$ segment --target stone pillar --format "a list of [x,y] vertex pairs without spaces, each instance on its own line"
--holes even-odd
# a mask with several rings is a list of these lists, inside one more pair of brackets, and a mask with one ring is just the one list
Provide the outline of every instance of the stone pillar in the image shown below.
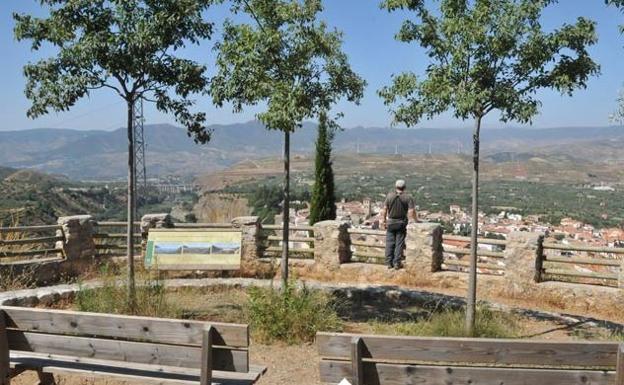
[[406,270],[414,272],[435,272],[441,269],[443,258],[442,240],[443,230],[440,224],[436,223],[414,223],[408,225],[407,229],[406,246]]
[[319,222],[313,225],[315,238],[314,247],[314,255],[315,263],[318,267],[330,270],[339,268],[340,264],[350,261],[351,257],[350,242],[350,237],[348,231],[349,223],[331,220]]
[[504,252],[505,256],[505,278],[507,289],[510,294],[521,294],[535,284],[536,278],[540,274],[536,274],[536,266],[541,262],[541,258],[538,254],[542,252],[541,246],[544,236],[542,233],[516,231],[509,234]]
[[93,236],[96,223],[91,215],[77,215],[75,216],[58,217],[57,223],[62,226],[62,230],[57,230],[57,236],[62,236],[63,240],[57,242],[56,247],[63,249],[65,257],[69,260],[83,258],[93,258],[96,254],[96,250]]
[[261,256],[261,225],[258,217],[256,216],[235,217],[231,222],[233,227],[241,230],[241,271],[248,272],[257,271],[259,259]]
[[141,237],[141,245],[143,252],[145,252],[147,245],[148,234],[150,229],[155,228],[174,228],[174,224],[172,218],[170,214],[164,213],[158,214],[148,214],[144,215],[141,219],[140,227]]

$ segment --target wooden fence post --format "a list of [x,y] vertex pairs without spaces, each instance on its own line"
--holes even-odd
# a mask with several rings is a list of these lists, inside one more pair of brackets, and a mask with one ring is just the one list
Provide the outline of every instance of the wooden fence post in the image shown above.
[[364,345],[363,341],[361,337],[354,337],[351,342],[351,353],[352,375],[352,385],[364,385],[363,363],[362,361],[363,349]]
[[212,368],[213,366],[212,361],[213,353],[212,355],[213,335],[214,329],[211,325],[208,328],[204,329],[203,334],[202,345],[201,364],[200,385],[211,385],[212,381]]
[[616,369],[616,380],[615,385],[624,385],[624,344],[620,344],[618,348],[617,358]]
[[7,334],[6,329],[5,312],[0,309],[0,385],[9,385],[10,381],[9,376],[10,365],[9,362],[9,350]]
[[535,262],[535,273],[534,280],[537,284],[543,281],[543,276],[542,278],[543,272],[544,250],[543,246],[544,240],[544,236],[540,235],[537,241],[536,257]]

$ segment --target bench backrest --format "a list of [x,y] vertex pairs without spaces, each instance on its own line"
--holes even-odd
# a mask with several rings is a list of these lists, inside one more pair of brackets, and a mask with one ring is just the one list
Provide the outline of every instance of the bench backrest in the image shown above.
[[354,385],[388,385],[413,383],[432,385],[462,384],[497,385],[545,384],[554,385],[624,385],[624,355],[618,343],[606,342],[553,342],[522,340],[381,336],[327,333],[317,333],[317,344],[321,361],[320,366],[321,380],[326,383],[338,383],[344,378],[351,379]]
[[55,310],[1,306],[0,317],[6,323],[6,338],[9,350],[40,353],[106,360],[191,368],[201,368],[203,335],[206,328],[212,326],[212,370],[249,372],[248,352],[249,340],[248,326],[244,325],[117,315]]

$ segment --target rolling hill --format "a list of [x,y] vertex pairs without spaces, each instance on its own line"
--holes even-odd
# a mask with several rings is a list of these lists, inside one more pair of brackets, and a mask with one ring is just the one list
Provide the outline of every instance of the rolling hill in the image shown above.
[[[16,131],[0,131],[0,165],[12,168],[30,168],[48,173],[64,175],[74,180],[111,180],[124,178],[126,174],[126,139],[125,128],[109,131],[86,131],[42,128]],[[196,145],[182,128],[170,125],[147,125],[145,129],[147,166],[149,176],[159,176],[172,174],[188,176],[204,174],[224,169],[239,162],[279,155],[281,151],[281,133],[268,131],[257,121],[244,123],[212,126],[213,139],[208,145]],[[588,160],[593,163],[618,162],[624,158],[621,149],[624,145],[624,130],[617,127],[564,127],[543,129],[512,128],[483,130],[481,150],[495,162],[515,161],[556,154],[575,160]],[[337,155],[357,152],[372,154],[424,154],[430,151],[435,154],[468,153],[472,147],[470,129],[401,129],[356,127],[339,131],[333,144]],[[314,123],[307,123],[292,137],[292,152],[306,154],[313,150],[316,132]]]

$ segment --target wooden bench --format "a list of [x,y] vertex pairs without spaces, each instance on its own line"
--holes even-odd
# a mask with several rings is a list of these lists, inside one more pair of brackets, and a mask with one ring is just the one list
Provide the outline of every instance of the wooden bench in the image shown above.
[[98,377],[117,378],[121,380],[155,384],[219,384],[238,385],[255,383],[266,369],[249,365],[249,334],[247,325],[191,321],[29,308],[1,306],[0,311],[0,385],[8,385],[11,378],[26,370],[37,371],[42,385],[54,384],[53,374],[74,374]]
[[526,340],[471,339],[465,338],[430,338],[362,335],[327,333],[318,333],[316,337],[319,353],[321,357],[320,368],[321,382],[335,384],[345,378],[355,385],[398,385],[409,384],[442,385],[624,385],[624,345],[607,342],[553,342]]

